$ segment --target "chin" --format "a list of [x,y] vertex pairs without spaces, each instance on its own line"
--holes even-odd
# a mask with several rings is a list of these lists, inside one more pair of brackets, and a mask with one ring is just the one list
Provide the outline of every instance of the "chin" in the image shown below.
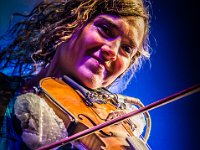
[[84,77],[86,78],[82,78],[82,82],[84,86],[88,88],[93,89],[101,88],[102,86],[101,80],[97,77]]
[[95,89],[103,87],[104,77],[105,76],[104,73],[95,73],[91,71],[92,70],[86,68],[86,69],[79,68],[78,73],[74,76],[76,76],[77,80],[81,82],[83,86],[84,86],[91,89]]
[[84,87],[85,85],[87,88],[94,89],[101,88],[103,86],[101,86],[97,83],[93,81],[84,81],[83,85],[84,83]]

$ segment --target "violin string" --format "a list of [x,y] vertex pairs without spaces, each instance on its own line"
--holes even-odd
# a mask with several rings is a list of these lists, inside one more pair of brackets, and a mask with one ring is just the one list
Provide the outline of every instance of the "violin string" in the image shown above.
[[130,112],[121,117],[113,119],[102,124],[99,124],[92,128],[87,129],[72,135],[73,136],[70,136],[55,142],[48,145],[43,146],[38,149],[38,150],[42,150],[46,149],[55,148],[55,147],[60,145],[64,143],[70,142],[81,138],[95,132],[113,124],[117,122],[119,122],[135,115],[149,111],[157,108],[172,102],[180,99],[184,97],[188,96],[197,92],[200,92],[200,84],[181,91],[177,93],[175,93],[167,97],[154,102],[136,111]]
[[[71,85],[74,88],[78,90],[85,96],[88,95],[85,93],[88,93],[88,90],[75,82],[75,81],[68,77],[69,76],[64,75],[63,77],[64,81]],[[109,102],[112,99],[114,101],[118,100],[120,94],[111,93],[110,91],[105,88],[102,88],[96,91],[101,92],[97,94],[101,94],[100,93],[105,95],[105,93],[108,97],[107,98]],[[146,126],[146,130],[144,138],[145,143],[146,143],[150,135],[151,127],[151,120],[150,116],[148,112],[144,112],[144,113],[146,120],[147,125]],[[126,96],[122,96],[124,100],[125,104],[127,101],[127,103],[131,103],[139,107],[144,107],[143,103],[138,99],[134,98],[131,99],[134,101],[129,102],[127,98],[126,100]],[[128,119],[130,124],[133,124],[129,117]],[[92,101],[94,100],[90,99],[90,103],[94,103]],[[85,98],[88,99],[88,98],[89,97]]]

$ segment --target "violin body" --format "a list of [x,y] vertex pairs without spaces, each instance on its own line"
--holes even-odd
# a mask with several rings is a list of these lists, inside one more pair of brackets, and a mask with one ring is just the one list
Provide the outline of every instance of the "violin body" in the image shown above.
[[[110,113],[116,111],[117,109],[113,104],[109,102],[102,104],[95,103],[91,106],[88,106],[83,100],[79,93],[70,86],[60,79],[54,78],[45,78],[40,81],[40,87],[42,92],[40,92],[40,96],[44,98],[48,104],[63,121],[65,126],[68,130],[69,136],[95,126],[96,125],[104,123],[107,120]],[[148,149],[142,140],[134,136],[130,125],[124,121],[107,127],[101,130],[84,137],[80,138],[78,141],[87,149],[93,150],[104,149],[109,150],[113,149],[117,150],[128,149],[138,149],[142,150],[144,149]]]

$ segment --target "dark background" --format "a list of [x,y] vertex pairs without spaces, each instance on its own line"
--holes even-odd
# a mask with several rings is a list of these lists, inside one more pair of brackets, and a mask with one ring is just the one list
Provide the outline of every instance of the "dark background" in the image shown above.
[[[160,99],[196,84],[200,82],[200,56],[199,52],[200,50],[199,46],[200,42],[200,9],[197,0],[186,1],[178,0],[151,0],[152,7],[151,12],[152,16],[151,23],[151,30],[150,39],[152,50],[152,55],[150,63],[145,63],[144,67],[137,73],[135,79],[124,94],[127,94],[138,97],[146,104],[148,104],[156,100]],[[153,150],[177,150],[198,149],[199,145],[200,125],[199,121],[200,117],[200,93],[198,93],[178,101],[172,103],[152,111],[150,113],[152,117],[152,130],[149,141],[149,144]]]
[[[151,16],[151,24],[150,43],[152,51],[152,54],[150,62],[146,62],[140,71],[137,72],[135,77],[124,94],[140,98],[144,103],[146,105],[152,102],[165,97],[179,91],[187,88],[200,82],[200,56],[199,51],[200,37],[200,9],[198,4],[198,0],[183,1],[181,0],[151,0],[152,7],[150,8]],[[167,105],[151,111],[150,113],[152,117],[152,130],[149,141],[148,143],[153,150],[177,150],[198,149],[200,137],[200,125],[199,121],[200,117],[200,94],[198,93]],[[9,15],[15,11],[25,12],[31,9],[34,4],[37,3],[37,0],[0,0],[0,33],[3,33],[6,29],[8,25]]]

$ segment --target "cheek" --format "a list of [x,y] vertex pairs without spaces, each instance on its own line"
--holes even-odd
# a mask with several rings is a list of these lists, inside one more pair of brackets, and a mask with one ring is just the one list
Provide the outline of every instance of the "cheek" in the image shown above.
[[125,71],[129,66],[131,62],[131,59],[129,59],[122,57],[124,58],[120,60],[122,61],[120,61],[122,66],[122,69]]
[[121,58],[117,60],[115,64],[115,68],[114,66],[115,70],[116,71],[114,71],[117,76],[118,76],[125,72],[129,66],[130,62],[130,60],[126,58]]
[[101,44],[102,40],[100,36],[97,32],[96,29],[95,29],[91,27],[91,28],[85,30],[85,31],[82,35],[82,43],[80,43],[85,45],[85,47],[90,47],[97,46],[100,42]]
[[130,60],[129,60],[125,58],[121,59],[116,60],[112,67],[114,69],[110,72],[109,73],[105,79],[104,87],[105,85],[105,87],[109,85],[113,82],[122,74],[126,71],[130,63]]

